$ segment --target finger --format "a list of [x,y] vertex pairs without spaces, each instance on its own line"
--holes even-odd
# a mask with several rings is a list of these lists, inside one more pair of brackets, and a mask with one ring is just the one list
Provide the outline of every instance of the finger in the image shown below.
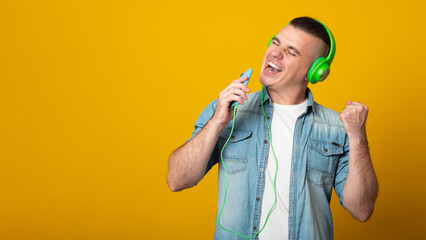
[[359,109],[363,110],[361,109],[363,109],[367,111],[370,109],[365,105],[361,103],[357,102],[353,102],[353,105],[359,107]]
[[[237,97],[237,99],[243,101],[243,99],[245,100],[249,99],[248,98],[244,92],[242,90],[234,89],[234,91],[227,93],[224,97],[229,100],[226,100],[230,102],[232,101],[236,101],[234,97]],[[240,103],[240,101],[237,101],[238,102]]]
[[339,116],[340,121],[343,122],[344,120],[344,115],[343,117],[341,113]]
[[351,105],[352,103],[352,101],[348,100],[347,99],[346,105]]
[[224,106],[228,105],[233,101],[235,101],[241,104],[245,104],[244,103],[243,99],[246,100],[248,99],[247,95],[240,89],[229,89],[226,91],[224,91],[219,94],[219,101],[223,107]]
[[347,112],[348,111],[359,112],[365,111],[368,111],[368,108],[366,106],[362,105],[350,104],[352,105],[349,105],[345,108]]
[[244,77],[239,78],[233,81],[234,82],[238,82],[242,83],[246,81],[248,78],[248,76],[244,76]]
[[233,94],[241,97],[245,100],[249,99],[248,98],[244,91],[243,91],[239,89],[233,89],[235,90],[231,93]]
[[342,111],[343,113],[343,111],[347,112],[348,111],[352,111],[358,109],[358,107],[353,105],[349,105],[345,107]]
[[369,108],[367,106],[359,102],[357,102],[353,101],[351,105],[356,106],[360,106],[365,108]]
[[352,111],[354,108],[352,106],[348,106],[344,108],[341,113],[346,113]]
[[241,97],[236,95],[232,95],[230,98],[230,101],[229,102],[235,101],[242,105],[246,104],[245,103]]
[[355,114],[356,116],[356,111],[345,109],[347,110],[343,110],[340,114],[339,117],[347,119],[345,118],[352,118]]
[[358,110],[363,108],[364,105],[355,104],[355,102],[353,102],[349,105],[345,105],[347,106],[343,109],[346,110],[344,109],[349,110],[354,110],[358,109]]
[[228,87],[228,89],[237,88],[235,89],[240,89],[246,92],[250,92],[250,90],[245,84],[237,82],[235,82],[231,83]]
[[248,99],[247,95],[241,89],[231,88],[229,89],[227,88],[219,94],[219,100],[222,104],[227,105],[229,105],[230,102],[235,101],[241,103],[239,100],[243,101],[240,96],[241,96],[246,100]]
[[353,105],[358,105],[365,106],[361,103],[359,102],[354,102],[356,101],[352,102]]

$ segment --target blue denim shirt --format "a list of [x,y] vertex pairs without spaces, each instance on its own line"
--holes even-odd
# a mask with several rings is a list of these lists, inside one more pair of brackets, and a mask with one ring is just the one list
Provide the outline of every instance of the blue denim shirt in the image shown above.
[[[289,194],[289,239],[333,239],[333,226],[331,212],[329,207],[333,186],[342,206],[343,197],[342,193],[348,170],[349,142],[337,112],[326,108],[316,103],[313,99],[311,91],[307,89],[308,101],[306,111],[297,118],[294,133]],[[268,93],[264,87],[265,99],[261,101],[260,92],[248,94],[248,99],[244,105],[239,105],[237,111],[234,132],[223,153],[223,157],[228,173],[228,190],[226,202],[220,219],[221,225],[228,229],[249,237],[257,233],[263,225],[260,221],[263,194],[266,163],[270,147],[269,134],[261,106],[263,104],[270,125],[272,120],[273,107]],[[218,202],[217,217],[223,203],[225,191],[225,172],[220,157],[220,152],[230,133],[232,124],[232,120],[219,137],[207,166],[206,173],[217,163],[219,164],[218,183]],[[196,121],[194,130],[191,138],[197,134],[213,115],[217,103],[216,99],[207,106]],[[224,230],[219,226],[216,218],[215,239],[219,240],[236,239],[245,239],[237,235]]]

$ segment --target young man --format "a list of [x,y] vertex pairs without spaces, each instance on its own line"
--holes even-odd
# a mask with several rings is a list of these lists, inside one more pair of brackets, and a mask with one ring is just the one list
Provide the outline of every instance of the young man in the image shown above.
[[[262,65],[260,80],[264,87],[262,91],[248,94],[249,90],[243,83],[246,77],[235,80],[219,94],[219,98],[211,103],[200,115],[195,125],[195,129],[189,141],[170,155],[167,179],[170,189],[176,191],[195,186],[211,168],[214,164],[219,163],[219,181],[218,214],[220,224],[216,224],[215,239],[246,239],[241,236],[266,239],[333,239],[332,219],[329,205],[333,186],[339,198],[340,204],[358,220],[365,221],[372,215],[378,191],[378,185],[370,158],[365,129],[368,108],[360,103],[348,101],[345,109],[339,114],[314,102],[311,92],[308,87],[307,73],[314,61],[320,57],[326,57],[330,51],[331,36],[323,25],[312,18],[303,17],[294,19],[274,37],[265,54]],[[221,151],[231,131],[233,112],[229,107],[232,100],[239,103],[232,135],[223,152],[223,163],[221,157]],[[271,127],[271,135],[268,129],[268,123]]]

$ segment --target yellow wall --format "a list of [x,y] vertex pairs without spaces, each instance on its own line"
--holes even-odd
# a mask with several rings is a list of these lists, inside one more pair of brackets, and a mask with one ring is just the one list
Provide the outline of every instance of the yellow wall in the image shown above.
[[190,239],[213,239],[217,194],[217,166],[213,169],[196,188],[177,193],[169,192],[166,182],[168,155],[190,137],[197,114],[242,72],[251,67],[254,71],[249,87],[255,92],[261,88],[258,79],[261,61],[269,38],[295,17],[306,15],[320,19],[332,30],[337,42],[337,52],[330,77],[323,83],[312,87],[315,99],[327,107],[341,112],[347,99],[362,102],[370,107],[368,130],[371,153],[380,184],[380,192],[373,217],[366,223],[358,223],[339,206],[335,194],[332,200],[336,239],[419,239],[426,235],[425,142],[425,106],[424,101],[425,75],[425,4],[421,1],[360,0],[356,1],[249,1],[245,0],[189,1],[47,1],[13,0],[0,2],[0,239]]

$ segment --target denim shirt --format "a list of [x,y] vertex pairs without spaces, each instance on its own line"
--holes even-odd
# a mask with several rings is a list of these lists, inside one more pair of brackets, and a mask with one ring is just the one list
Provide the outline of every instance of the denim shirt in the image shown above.
[[[306,94],[308,98],[307,109],[297,118],[294,133],[290,177],[289,198],[288,239],[333,239],[333,226],[330,208],[330,202],[333,186],[341,204],[343,207],[343,189],[348,170],[349,142],[337,112],[326,108],[316,103],[311,92],[308,88]],[[261,210],[264,186],[265,170],[268,154],[270,148],[269,133],[261,105],[263,104],[270,125],[272,120],[273,106],[267,91],[264,86],[264,100],[261,101],[260,92],[248,94],[248,99],[245,104],[238,106],[233,134],[223,153],[223,157],[228,175],[228,187],[225,204],[220,220],[222,226],[245,236],[250,237],[257,233],[264,223],[260,221]],[[206,168],[206,173],[217,163],[219,164],[218,183],[218,200],[217,217],[224,201],[226,178],[225,171],[220,156],[220,152],[230,133],[232,124],[232,120],[219,137]],[[195,124],[195,128],[191,138],[197,134],[213,115],[217,103],[217,99],[208,105],[200,115]],[[246,239],[224,230],[218,224],[216,218],[215,234],[214,239],[220,240],[235,239]],[[273,145],[275,149],[281,147]]]

